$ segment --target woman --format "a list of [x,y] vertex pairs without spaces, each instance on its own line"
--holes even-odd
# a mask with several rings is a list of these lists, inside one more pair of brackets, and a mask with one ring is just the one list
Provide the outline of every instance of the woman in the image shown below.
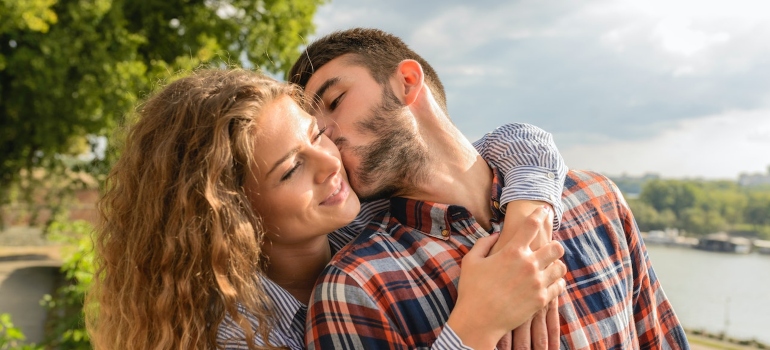
[[[112,170],[100,206],[103,222],[96,236],[97,277],[88,298],[87,323],[95,348],[118,348],[189,349],[223,347],[274,348],[301,348],[302,317],[285,313],[285,303],[306,304],[316,277],[335,251],[351,237],[326,235],[351,222],[359,212],[359,201],[350,188],[336,148],[311,117],[299,107],[299,90],[256,73],[243,70],[209,70],[175,81],[146,101],[139,109],[140,119],[129,132],[121,157]],[[520,303],[533,306],[539,289],[533,288]],[[488,239],[474,254],[484,255],[494,239]],[[482,290],[485,285],[460,288]]]

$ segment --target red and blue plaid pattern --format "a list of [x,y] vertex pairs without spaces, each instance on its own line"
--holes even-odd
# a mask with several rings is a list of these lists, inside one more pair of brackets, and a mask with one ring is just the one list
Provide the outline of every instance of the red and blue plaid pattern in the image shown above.
[[567,266],[567,292],[560,297],[561,347],[572,349],[607,349],[616,348],[649,349],[689,349],[685,334],[655,275],[637,226],[630,209],[614,183],[605,177],[595,173],[572,171],[567,176],[562,200],[566,210],[560,229],[554,233],[554,239],[560,241],[565,249],[563,260]]
[[[461,260],[478,238],[488,235],[462,207],[398,198],[393,198],[389,210],[377,216],[361,235],[334,257],[322,274],[309,307],[307,340],[309,349],[339,349],[384,348],[401,349],[428,348],[447,333],[442,331],[456,300]],[[565,247],[564,261],[568,266],[567,291],[560,299],[561,347],[572,349],[638,348],[643,349],[687,349],[688,345],[682,328],[656,278],[632,215],[616,186],[606,177],[591,172],[571,171],[567,177],[562,198],[565,208],[561,228],[553,234]],[[501,193],[496,175],[492,198],[496,201]]]

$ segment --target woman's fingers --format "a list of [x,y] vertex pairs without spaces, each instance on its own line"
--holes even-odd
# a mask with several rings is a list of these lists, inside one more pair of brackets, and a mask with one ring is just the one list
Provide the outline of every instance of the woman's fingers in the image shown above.
[[[494,234],[477,240],[474,246],[463,259],[459,282],[457,302],[448,322],[462,340],[490,348],[509,330],[515,328],[514,344],[527,344],[525,348],[531,348],[533,339],[541,345],[550,344],[545,306],[561,293],[564,283],[561,279],[566,270],[559,259],[565,251],[559,243],[548,243],[533,252],[530,248],[530,244],[544,229],[543,223],[551,220],[549,210],[541,207],[536,210],[514,229],[512,238],[504,243],[500,252],[489,255],[493,247],[498,242],[499,234]],[[535,329],[537,334],[541,334],[538,339],[531,333],[533,329],[532,316],[541,308],[544,315],[536,319]],[[486,293],[490,297],[482,299],[473,296]],[[480,328],[486,330],[480,333]],[[485,327],[478,326],[486,323]]]
[[531,332],[532,320],[530,319],[513,330],[513,349],[531,349]]
[[565,275],[567,271],[565,264],[561,261],[557,260],[543,270],[544,285],[549,286],[555,283]]
[[532,320],[531,338],[532,342],[532,349],[539,350],[547,350],[548,344],[548,337],[546,323],[546,309],[542,309],[535,314]]
[[559,278],[556,282],[550,285],[546,289],[547,300],[551,300],[555,299],[561,294],[566,291],[566,283],[563,278]]
[[558,350],[560,347],[560,331],[558,309],[559,302],[558,298],[554,298],[549,305],[546,317],[546,322],[549,339],[548,342],[548,350]]
[[551,241],[534,252],[535,258],[541,268],[545,268],[562,257],[564,253],[564,249],[559,242],[555,241]]

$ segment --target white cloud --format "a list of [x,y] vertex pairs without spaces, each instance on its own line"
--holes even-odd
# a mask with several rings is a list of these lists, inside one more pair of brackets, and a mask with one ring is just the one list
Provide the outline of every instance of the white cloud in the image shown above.
[[672,75],[675,77],[679,77],[682,76],[691,75],[695,73],[695,69],[693,66],[689,65],[686,65],[678,67],[673,71]]
[[751,22],[764,21],[770,18],[770,4],[762,0],[733,0],[729,1],[719,0],[621,0],[620,3],[630,11],[643,15],[661,18],[670,17],[687,17],[701,19],[738,19]]
[[[748,111],[731,111],[717,115],[682,121],[670,127],[666,131],[651,139],[630,141],[610,140],[574,145],[562,149],[562,153],[570,167],[596,170],[612,175],[628,174],[637,175],[653,171],[667,177],[685,177],[736,178],[739,172],[763,172],[770,163],[770,109]],[[559,135],[555,135],[558,144]]]
[[666,51],[689,56],[703,50],[712,45],[726,42],[730,39],[730,35],[724,32],[720,32],[711,34],[698,30],[692,29],[692,21],[688,18],[679,18],[672,17],[664,19],[658,23],[654,30],[654,37],[659,40]]
[[373,9],[365,6],[359,7],[344,7],[340,8],[333,6],[321,6],[314,18],[317,34],[324,35],[337,30],[355,26],[361,26],[361,20],[365,18],[370,18],[375,15]]
[[[708,129],[705,116],[729,115],[722,112],[770,110],[770,40],[770,3],[762,0],[593,0],[574,2],[555,0],[479,0],[472,2],[457,0],[394,0],[387,2],[375,0],[335,0],[319,9],[316,19],[319,35],[355,26],[376,27],[398,35],[437,69],[447,91],[449,108],[455,122],[469,137],[477,136],[503,123],[519,121],[535,124],[555,134],[560,147],[579,163],[585,161],[575,156],[594,151],[603,156],[585,163],[608,173],[657,171],[663,173],[734,177],[738,172],[764,168],[769,161],[761,159],[756,166],[740,160],[746,153],[762,158],[755,150],[758,146],[744,140],[760,140],[768,134],[759,125],[765,125],[760,119],[751,131],[728,125],[715,139],[739,156],[725,156],[717,170],[698,160],[704,154],[719,154],[717,150],[687,153],[689,144],[701,144],[705,151],[717,143],[703,144]],[[596,142],[625,148],[620,155],[608,154]],[[676,151],[664,151],[659,144],[674,147]],[[628,164],[629,155],[641,159]]]

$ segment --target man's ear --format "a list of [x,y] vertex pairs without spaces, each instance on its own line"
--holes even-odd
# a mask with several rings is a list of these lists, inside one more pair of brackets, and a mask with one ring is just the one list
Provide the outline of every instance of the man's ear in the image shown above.
[[415,60],[408,59],[400,62],[397,69],[397,73],[402,90],[405,105],[410,105],[416,101],[424,85],[424,74],[421,65]]

